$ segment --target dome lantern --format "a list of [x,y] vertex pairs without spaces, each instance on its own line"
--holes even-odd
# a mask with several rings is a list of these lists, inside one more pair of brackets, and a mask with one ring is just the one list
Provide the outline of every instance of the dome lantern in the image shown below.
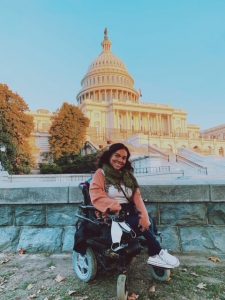
[[105,28],[104,33],[104,39],[102,43],[101,44],[103,48],[104,53],[105,52],[107,52],[111,51],[111,47],[112,43],[111,42],[108,38],[108,32],[107,28]]

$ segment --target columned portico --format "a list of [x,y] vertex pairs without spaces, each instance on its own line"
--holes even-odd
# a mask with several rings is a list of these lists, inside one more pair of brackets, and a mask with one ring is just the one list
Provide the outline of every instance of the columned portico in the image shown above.
[[[119,136],[119,132],[123,132],[123,137],[127,137],[140,133],[160,139],[160,145],[164,145],[164,139],[175,137],[199,136],[199,127],[195,125],[187,125],[187,113],[179,109],[175,109],[167,105],[143,102],[143,99],[140,103],[140,93],[134,87],[134,80],[121,60],[113,54],[111,50],[112,44],[109,39],[107,29],[104,32],[104,38],[102,44],[102,52],[90,66],[87,72],[81,82],[81,89],[77,96],[78,103],[81,109],[87,116],[91,118],[90,127],[94,127],[98,125],[98,130],[106,133],[102,136],[107,136],[107,132],[110,132],[110,136],[112,140],[117,140]],[[176,150],[175,142],[170,141],[171,147]],[[100,143],[100,135],[95,137],[97,144]],[[98,120],[96,116],[98,111],[99,115]],[[93,140],[94,136],[89,135]]]

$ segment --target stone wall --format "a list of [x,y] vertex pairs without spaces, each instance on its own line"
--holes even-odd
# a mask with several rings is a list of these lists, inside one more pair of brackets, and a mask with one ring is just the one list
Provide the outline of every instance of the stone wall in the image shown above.
[[[76,219],[75,215],[79,205],[82,201],[82,195],[78,187],[44,187],[22,188],[0,188],[0,251],[18,251],[22,248],[29,252],[71,252],[73,245],[73,239],[75,230],[74,226]],[[151,186],[141,186],[143,199],[146,199],[146,205],[152,216],[156,217],[159,229],[163,235],[162,245],[171,251],[187,253],[190,252],[197,252],[220,255],[225,254],[225,185],[175,185],[167,186],[163,185]]]

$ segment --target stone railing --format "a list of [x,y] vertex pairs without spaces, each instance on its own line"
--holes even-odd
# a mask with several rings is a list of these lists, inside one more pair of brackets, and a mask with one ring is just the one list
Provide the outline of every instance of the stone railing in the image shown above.
[[[72,251],[75,228],[74,226],[76,219],[75,215],[79,205],[82,201],[82,194],[78,187],[72,186],[66,187],[41,187],[19,188],[0,188],[0,251],[18,251],[22,248],[29,252],[68,252]],[[196,252],[221,255],[225,253],[225,185],[209,185],[146,185],[141,187],[143,199],[146,199],[146,206],[151,215],[156,217],[159,229],[163,235],[162,245],[172,251],[185,253],[192,252]]]
[[25,183],[29,184],[30,183],[39,183],[43,182],[58,183],[63,183],[65,182],[73,184],[73,183],[77,184],[81,182],[86,180],[91,177],[91,174],[48,174],[42,175],[44,174],[28,175],[10,175],[8,174],[9,173],[3,172],[7,174],[0,175],[0,187],[3,186],[3,183],[19,183],[19,184],[24,182]]

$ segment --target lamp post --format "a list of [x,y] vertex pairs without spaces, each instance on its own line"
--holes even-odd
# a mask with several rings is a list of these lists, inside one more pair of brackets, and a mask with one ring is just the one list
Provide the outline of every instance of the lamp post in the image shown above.
[[[1,145],[0,148],[0,152],[6,153],[4,152],[6,152],[6,148],[5,145]],[[4,170],[4,168],[0,160],[0,172],[3,172]]]

